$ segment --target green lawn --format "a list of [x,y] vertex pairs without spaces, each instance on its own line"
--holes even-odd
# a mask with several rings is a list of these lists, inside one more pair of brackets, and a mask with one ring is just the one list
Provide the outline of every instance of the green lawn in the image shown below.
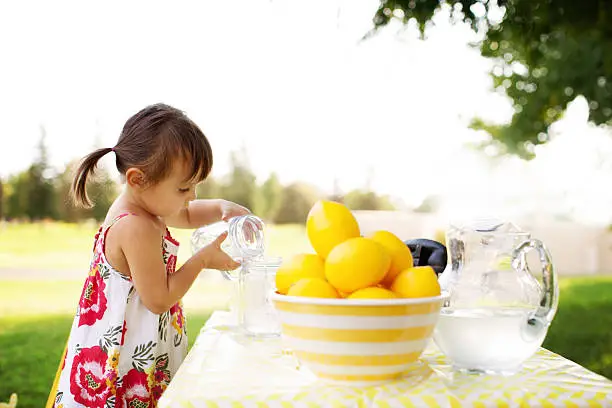
[[[19,399],[19,408],[35,408],[44,407],[53,380],[72,320],[72,316],[67,314],[40,314],[42,315],[16,316],[0,318],[0,401],[7,401],[12,392],[18,393]],[[189,347],[193,343],[199,330],[209,317],[209,312],[200,311],[188,315]]]
[[[0,279],[0,401],[6,401],[12,392],[19,393],[19,408],[44,406],[67,336],[82,285],[82,278],[61,281],[53,278],[53,272],[64,269],[79,271],[88,265],[92,237],[96,230],[95,226],[59,224],[21,225],[6,225],[0,225],[0,268],[27,268],[49,271],[48,278],[37,280]],[[612,276],[606,277],[561,278],[561,300],[558,313],[550,330],[544,346],[608,378],[612,378],[612,286]],[[207,279],[211,274],[197,280],[184,299],[191,344],[212,310],[226,307],[228,284],[218,279]],[[279,256],[310,250],[303,227],[298,226],[272,227],[267,230],[269,254]],[[178,258],[184,260],[189,254],[188,240],[191,231],[174,231],[175,236],[184,243]]]
[[[0,280],[0,401],[6,401],[12,392],[19,393],[19,407],[42,407],[46,401],[71,324],[75,308],[82,286],[82,282],[74,281],[12,281]],[[228,286],[222,282],[213,283],[198,279],[184,300],[187,317],[187,329],[189,336],[189,347],[193,344],[197,334],[208,318],[213,309],[224,309],[227,304]]]
[[[99,227],[95,224],[39,223],[24,224],[6,223],[0,222],[0,268],[20,268],[50,271],[63,270],[75,271],[88,269],[93,242],[93,238]],[[312,250],[308,242],[304,227],[299,225],[284,225],[266,227],[266,241],[267,255],[284,257],[293,253]],[[193,230],[171,229],[171,233],[181,244],[179,252],[179,261],[188,259],[190,252],[190,236]]]
[[[71,322],[74,305],[80,289],[76,282],[51,282],[32,284],[16,281],[3,281],[0,285],[0,384],[0,401],[7,400],[11,392],[17,392],[20,397],[20,407],[41,407],[46,399]],[[612,376],[612,277],[566,278],[561,281],[561,305],[544,346],[610,379]],[[190,335],[190,345],[211,312],[202,307],[208,302],[217,303],[216,308],[224,307],[221,286],[208,287],[207,282],[198,282],[185,300],[188,317],[188,331]],[[24,298],[36,299],[40,301],[25,304]]]
[[[93,238],[99,226],[92,224],[39,223],[35,224],[12,224],[0,222],[0,402],[7,401],[12,392],[19,393],[19,407],[40,407],[44,406],[71,323],[73,315],[84,281],[77,275],[81,270],[85,277],[89,263]],[[190,346],[206,321],[212,310],[225,308],[227,304],[228,284],[207,274],[196,281],[184,300],[187,315]],[[271,226],[266,229],[266,239],[267,255],[285,257],[297,252],[311,251],[303,226],[290,225],[286,226]],[[19,276],[2,277],[2,269],[29,269],[43,272],[44,280],[18,280]],[[179,253],[179,263],[184,262],[190,255],[189,239],[192,230],[173,230],[172,234],[182,243]],[[77,271],[74,279],[58,280],[54,274],[58,271]]]
[[570,278],[561,279],[561,292],[559,309],[543,346],[612,380],[612,276],[600,277]]

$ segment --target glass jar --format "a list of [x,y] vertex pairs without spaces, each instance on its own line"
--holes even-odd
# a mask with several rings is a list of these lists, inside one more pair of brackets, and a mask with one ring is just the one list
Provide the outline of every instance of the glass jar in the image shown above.
[[[229,221],[222,221],[198,228],[193,233],[191,239],[191,249],[193,253],[214,241],[218,236],[227,231],[228,235],[222,244],[221,249],[234,259],[242,263],[247,262],[251,259],[263,256],[265,250],[264,233],[264,223],[260,218],[251,214],[231,218]],[[236,280],[240,273],[240,268],[234,271],[221,271],[222,275],[227,279],[232,280]]]
[[275,282],[276,273],[282,261],[281,258],[262,258],[250,260],[243,265],[239,280],[239,296],[240,302],[238,307],[239,319],[239,323],[246,334],[256,336],[276,336],[280,334],[280,323],[271,296],[276,291]]

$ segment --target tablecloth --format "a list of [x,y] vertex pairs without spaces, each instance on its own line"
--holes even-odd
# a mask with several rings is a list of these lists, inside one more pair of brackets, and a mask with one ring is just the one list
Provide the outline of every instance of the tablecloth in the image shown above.
[[568,407],[612,407],[612,382],[554,353],[542,348],[527,362],[519,373],[508,377],[464,374],[454,372],[443,354],[431,343],[423,354],[420,363],[402,379],[379,386],[363,389],[325,385],[316,379],[314,375],[300,365],[290,351],[283,350],[281,338],[254,338],[244,335],[235,327],[228,312],[215,312],[200,332],[190,352],[159,402],[159,408],[196,407],[290,407],[347,407],[425,407],[429,408],[458,407]]

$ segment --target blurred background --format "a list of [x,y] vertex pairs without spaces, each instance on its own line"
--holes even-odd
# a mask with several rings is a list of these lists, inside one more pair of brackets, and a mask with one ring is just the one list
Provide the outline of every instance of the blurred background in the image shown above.
[[[213,145],[215,163],[211,177],[199,187],[198,197],[222,197],[246,205],[266,220],[269,255],[285,256],[310,249],[304,231],[305,214],[320,197],[342,201],[354,211],[363,229],[389,229],[404,239],[427,237],[443,242],[448,223],[478,217],[498,216],[515,222],[548,244],[561,277],[561,305],[545,346],[605,376],[612,377],[612,187],[612,22],[607,3],[595,0],[465,0],[461,1],[291,0],[77,2],[60,0],[52,2],[0,0],[0,401],[18,391],[21,406],[41,407],[47,396],[71,322],[89,262],[92,239],[109,206],[121,189],[112,152],[101,161],[98,175],[88,188],[97,206],[90,210],[75,209],[67,194],[78,159],[96,148],[114,146],[126,119],[149,103],[165,102],[185,111],[203,130]],[[217,276],[203,275],[185,299],[192,342],[211,310],[227,305],[227,285]],[[189,257],[189,230],[173,231],[182,243],[180,261]]]

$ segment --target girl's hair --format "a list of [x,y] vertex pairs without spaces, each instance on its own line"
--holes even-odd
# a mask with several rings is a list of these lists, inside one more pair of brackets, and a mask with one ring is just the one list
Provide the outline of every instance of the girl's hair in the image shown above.
[[168,175],[175,160],[181,158],[191,162],[190,181],[198,182],[205,179],[211,171],[213,160],[212,152],[209,142],[198,126],[181,111],[165,104],[156,104],[144,108],[127,120],[115,148],[101,148],[84,157],[77,171],[73,181],[71,190],[72,196],[77,205],[88,207],[92,206],[86,191],[86,184],[88,176],[94,173],[99,159],[109,152],[114,151],[116,155],[116,167],[123,176],[130,167],[138,168],[144,173],[148,184],[154,184],[162,180]]

